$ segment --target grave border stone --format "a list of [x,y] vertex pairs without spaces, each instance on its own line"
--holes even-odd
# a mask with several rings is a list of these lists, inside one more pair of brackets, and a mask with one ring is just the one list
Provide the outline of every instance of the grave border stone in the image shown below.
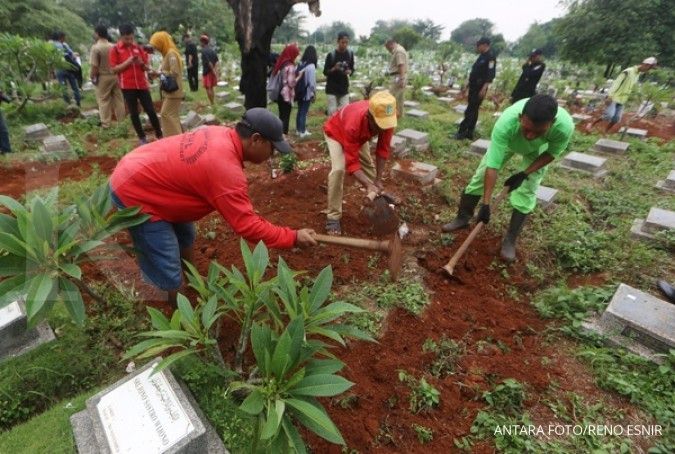
[[592,151],[609,155],[623,155],[627,153],[630,145],[628,142],[624,142],[605,138],[599,138],[593,146],[593,148],[589,151]]
[[[590,175],[594,178],[599,179],[604,177],[610,172],[605,167],[606,162],[606,158],[601,157],[592,155],[585,153],[579,152],[570,152],[560,161],[559,166],[560,167],[567,170],[578,172]],[[588,169],[576,167],[568,164],[566,162],[570,157],[574,153],[578,155],[590,156],[596,158],[603,159],[604,161],[602,165],[595,171],[592,171]]]
[[18,303],[22,315],[14,319],[2,328],[0,330],[4,332],[8,332],[12,339],[6,342],[2,341],[0,348],[0,363],[5,360],[20,356],[44,344],[56,339],[53,331],[47,322],[43,321],[39,323],[33,329],[28,329],[27,324],[27,319],[24,298],[20,298],[11,304]]
[[675,194],[675,170],[671,170],[667,178],[663,180],[660,180],[656,183],[655,187],[665,192],[669,192]]

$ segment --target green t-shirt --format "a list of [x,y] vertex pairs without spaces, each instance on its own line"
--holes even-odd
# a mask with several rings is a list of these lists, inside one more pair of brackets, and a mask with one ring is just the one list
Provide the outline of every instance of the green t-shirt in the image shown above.
[[545,135],[534,140],[528,140],[522,135],[519,117],[528,99],[523,99],[504,110],[494,126],[491,137],[491,142],[486,154],[487,168],[501,169],[509,151],[521,155],[530,162],[545,152],[555,157],[559,157],[566,149],[574,131],[574,123],[569,113],[559,106],[555,120]]
[[621,72],[612,85],[609,90],[608,93],[609,98],[613,101],[620,104],[624,104],[627,102],[633,88],[638,81],[639,77],[639,73],[637,65],[626,69]]

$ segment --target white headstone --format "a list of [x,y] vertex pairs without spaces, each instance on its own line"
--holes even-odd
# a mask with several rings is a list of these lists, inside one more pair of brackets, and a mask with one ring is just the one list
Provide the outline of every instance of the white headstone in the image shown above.
[[661,181],[657,182],[656,187],[666,192],[675,193],[675,170],[671,170],[669,174],[666,179]]
[[479,156],[484,156],[489,147],[492,141],[484,139],[479,139],[470,144],[469,153],[475,154]]
[[49,136],[43,140],[43,147],[45,152],[54,153],[69,152],[71,148],[69,143],[63,134],[56,136]]
[[18,301],[15,301],[0,309],[0,329],[6,326],[25,315],[22,310],[20,306]]
[[237,112],[238,111],[242,111],[244,110],[244,106],[241,104],[237,102],[230,102],[225,104],[225,108],[229,109],[228,110]]
[[617,141],[609,139],[601,138],[595,143],[594,147],[595,151],[614,154],[623,154],[627,152],[630,144],[626,142]]
[[607,173],[605,166],[607,159],[602,157],[576,152],[570,152],[565,156],[560,165],[562,167],[569,170],[574,170],[589,173],[596,178],[604,177]]
[[429,184],[433,182],[438,172],[438,168],[433,165],[421,162],[413,161],[400,161],[393,164],[391,171],[394,178],[401,178],[423,184]]
[[411,117],[418,118],[426,118],[428,117],[428,113],[424,111],[416,109],[412,109],[408,111],[405,114]]
[[51,135],[51,134],[47,126],[43,123],[39,123],[24,127],[24,132],[26,140],[31,141],[38,141],[43,139]]
[[467,105],[461,104],[458,105],[454,107],[455,112],[462,114],[464,114],[467,108]]
[[537,201],[541,206],[543,208],[547,208],[552,205],[556,196],[558,192],[556,189],[540,185],[537,189],[536,194]]

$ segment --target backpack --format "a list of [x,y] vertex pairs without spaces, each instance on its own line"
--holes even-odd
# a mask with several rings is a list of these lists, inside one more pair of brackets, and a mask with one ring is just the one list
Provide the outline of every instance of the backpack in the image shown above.
[[[304,72],[301,77],[298,81],[295,88],[295,101],[304,101],[307,93],[308,85]],[[309,65],[306,63],[302,63],[298,66],[297,71],[300,72],[305,69]]]
[[283,68],[281,68],[276,74],[270,75],[266,88],[268,97],[271,101],[276,102],[279,98],[282,89],[283,81],[283,75],[282,77]]

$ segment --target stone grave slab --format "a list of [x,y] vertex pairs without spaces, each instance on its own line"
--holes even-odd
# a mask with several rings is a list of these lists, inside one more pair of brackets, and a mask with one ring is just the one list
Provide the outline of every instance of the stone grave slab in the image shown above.
[[226,87],[228,85],[227,81],[221,80],[217,82],[217,86],[220,87]]
[[420,104],[419,102],[407,100],[408,101],[404,101],[404,106],[410,108],[417,108],[421,105]]
[[398,158],[402,158],[408,155],[408,150],[406,146],[407,142],[405,138],[395,135],[391,138],[391,148],[394,156]]
[[433,165],[421,162],[406,160],[397,162],[393,165],[391,170],[392,174],[395,178],[400,178],[419,183],[423,185],[433,183],[438,173],[438,168]]
[[536,196],[538,204],[544,209],[548,208],[553,205],[556,196],[558,192],[556,189],[540,185],[536,192]]
[[68,141],[64,135],[59,135],[55,136],[49,136],[43,140],[43,144],[41,148],[44,153],[54,155],[59,155],[63,157],[71,154],[72,150],[70,145]]
[[450,88],[446,91],[447,94],[455,96],[460,94],[461,92],[461,90],[460,89]]
[[422,132],[411,129],[406,129],[399,132],[395,135],[402,138],[412,147],[417,151],[425,151],[429,148],[428,135],[427,133]]
[[595,178],[600,178],[605,176],[608,172],[605,166],[607,159],[602,157],[592,155],[578,152],[569,152],[560,163],[560,167],[570,170],[580,171],[590,174]]
[[461,114],[464,114],[467,108],[467,105],[463,104],[460,104],[454,107],[454,111]]
[[197,453],[227,453],[224,445],[203,415],[187,389],[181,386],[168,369],[153,374],[153,369],[161,359],[156,359],[87,400],[86,409],[72,416],[71,421],[79,454],[154,453],[188,454]]
[[491,141],[484,139],[479,139],[473,142],[472,142],[468,151],[473,154],[480,156],[484,156],[488,149],[490,145]]
[[572,114],[572,116],[574,123],[578,123],[590,120],[592,117],[592,116],[584,114],[580,114],[576,113],[578,114]]
[[411,109],[406,112],[406,116],[407,115],[414,118],[427,118],[429,114],[425,111],[424,111],[417,109]]
[[438,97],[437,100],[443,103],[448,104],[454,102],[454,98],[450,97]]
[[658,181],[656,185],[657,188],[662,190],[666,192],[675,193],[675,170],[671,170],[671,171],[665,180]]
[[229,97],[230,93],[227,91],[223,91],[221,92],[217,92],[215,95],[216,98],[222,101],[223,101]]
[[675,212],[655,207],[652,207],[645,219],[635,219],[631,228],[631,234],[635,239],[656,240],[655,234],[662,232],[675,230]]
[[628,136],[635,137],[641,139],[647,138],[648,132],[648,131],[644,129],[635,128],[631,128],[623,127],[620,132],[625,132]]
[[203,117],[203,121],[204,125],[218,125],[220,124],[217,118],[214,114],[208,114]]
[[609,139],[601,138],[594,145],[594,151],[612,154],[625,154],[628,150],[630,144],[626,142],[623,142]]
[[86,81],[82,86],[82,91],[84,91],[86,92],[95,90],[95,88],[94,84],[90,81]]
[[43,123],[39,123],[24,127],[24,133],[26,141],[40,141],[47,137],[52,136],[47,126]]
[[612,299],[603,314],[599,317],[592,318],[583,323],[583,327],[588,330],[602,335],[613,345],[622,346],[635,353],[657,362],[661,359],[656,355],[666,353],[675,346],[675,305],[669,303],[625,284],[620,284]]
[[189,111],[187,115],[183,118],[184,125],[184,129],[192,129],[197,127],[203,124],[204,122],[203,118],[199,114],[194,111]]
[[86,119],[93,118],[98,118],[99,116],[99,110],[97,109],[93,109],[85,111],[84,111],[81,113],[82,117]]
[[6,358],[18,356],[29,351],[38,346],[55,339],[54,333],[46,322],[41,322],[34,328],[28,329],[27,319],[24,300],[18,300],[0,308],[0,361]]
[[245,95],[238,95],[235,99],[240,102],[242,103],[245,102]]
[[231,111],[236,112],[242,112],[244,111],[244,107],[241,103],[237,102],[229,102],[224,105],[224,107]]

